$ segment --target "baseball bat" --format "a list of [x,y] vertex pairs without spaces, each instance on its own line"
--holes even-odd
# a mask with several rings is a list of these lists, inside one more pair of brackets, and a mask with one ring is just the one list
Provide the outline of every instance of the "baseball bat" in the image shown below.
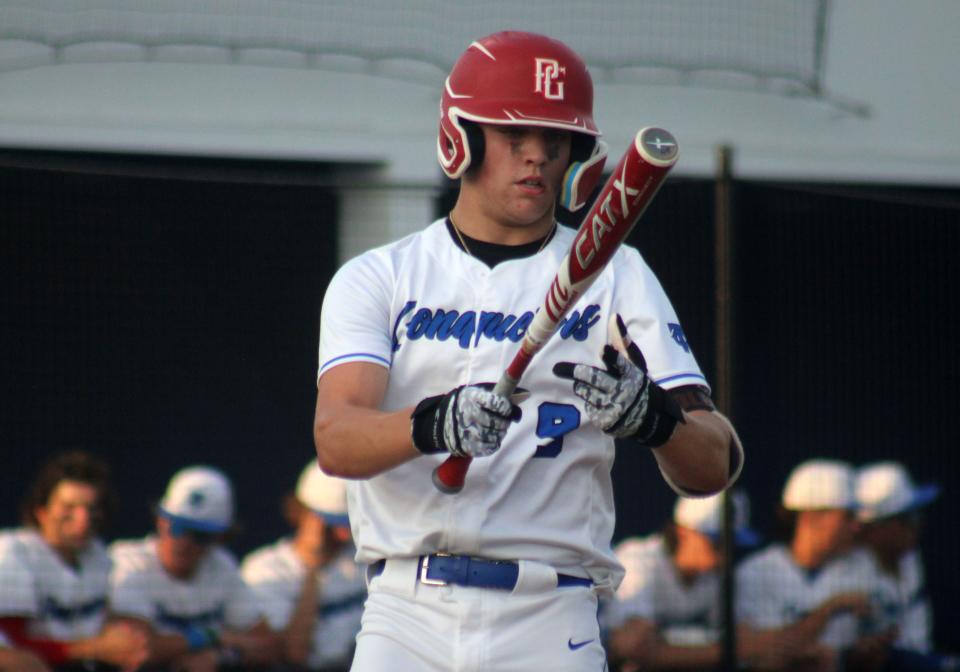
[[[600,273],[630,232],[653,198],[678,157],[678,144],[668,131],[654,127],[645,127],[638,132],[585,216],[566,255],[549,287],[545,299],[523,337],[520,348],[494,388],[495,393],[508,396],[512,393],[531,360],[556,331],[561,320]],[[461,492],[471,457],[450,456],[433,471],[433,483],[442,493],[453,494]]]

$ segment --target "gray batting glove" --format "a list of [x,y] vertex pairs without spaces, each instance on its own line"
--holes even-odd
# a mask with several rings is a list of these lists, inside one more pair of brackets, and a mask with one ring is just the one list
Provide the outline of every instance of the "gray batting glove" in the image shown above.
[[492,391],[492,382],[475,385],[457,387],[446,394],[424,399],[416,407],[411,417],[413,443],[417,449],[426,454],[447,452],[458,457],[483,457],[491,455],[498,450],[511,423],[520,421],[522,410],[508,398]]
[[574,381],[573,392],[585,402],[585,411],[590,421],[606,433],[619,438],[636,435],[648,412],[650,380],[645,371],[634,365],[610,345],[605,345],[602,355],[606,370],[589,365],[566,362],[557,363],[552,370],[556,376]]
[[682,412],[677,402],[648,376],[646,362],[639,348],[629,337],[621,316],[616,315],[611,325],[611,334],[620,349],[608,344],[604,347],[601,358],[606,369],[584,364],[560,362],[553,367],[554,375],[574,381],[573,392],[584,401],[587,418],[605,433],[618,438],[632,438],[649,447],[657,447],[668,441],[678,422],[684,422]]

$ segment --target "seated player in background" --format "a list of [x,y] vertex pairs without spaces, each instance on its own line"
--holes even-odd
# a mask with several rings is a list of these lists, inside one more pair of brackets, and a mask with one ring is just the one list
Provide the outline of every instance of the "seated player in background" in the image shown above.
[[[93,669],[111,664],[125,670],[135,670],[147,657],[147,639],[143,631],[126,626],[107,625],[108,583],[110,560],[98,535],[107,523],[114,502],[109,467],[91,454],[79,450],[57,454],[44,464],[28,489],[22,505],[23,527],[0,533],[0,630],[11,646],[30,652],[54,669]],[[19,657],[24,665],[36,662],[29,657],[8,648],[0,660]]]
[[783,491],[781,512],[790,530],[788,543],[775,543],[745,559],[738,569],[736,579],[738,632],[757,637],[794,655],[786,669],[825,672],[842,669],[880,670],[886,662],[894,632],[890,629],[866,633],[865,626],[870,614],[870,577],[852,553],[855,525],[854,471],[850,465],[836,460],[817,459],[802,463],[793,470]]
[[271,626],[282,637],[284,662],[297,668],[330,672],[348,670],[359,629],[366,589],[363,571],[354,560],[355,548],[352,543],[348,520],[345,482],[322,473],[314,459],[307,464],[300,475],[295,493],[285,499],[285,514],[295,531],[293,536],[256,550],[245,558],[241,568],[242,576],[258,596]]
[[939,495],[940,487],[934,484],[916,486],[904,466],[898,462],[886,461],[863,466],[858,472],[856,486],[860,529],[858,537],[862,550],[863,561],[876,576],[876,585],[872,593],[878,628],[895,626],[898,632],[887,668],[900,671],[960,669],[960,658],[934,653],[932,639],[932,610],[925,583],[924,568],[918,545],[924,509]]
[[152,652],[148,664],[192,672],[270,664],[276,660],[277,646],[256,597],[242,580],[235,557],[221,545],[233,525],[234,506],[231,483],[223,473],[210,467],[195,466],[183,469],[174,475],[157,510],[156,533],[141,540],[116,541],[109,549],[115,565],[111,577],[111,602],[114,613],[125,622],[145,624],[150,631]]
[[[643,538],[627,538],[614,549],[627,573],[606,613],[605,619],[610,630],[608,645],[611,659],[624,672],[635,670],[703,670],[717,668],[722,661],[721,626],[721,585],[724,556],[721,549],[722,495],[701,499],[678,498],[672,519],[660,533]],[[749,501],[743,491],[733,491],[734,542],[743,549],[759,544],[759,535],[749,527]],[[769,670],[780,661],[772,647],[758,647],[748,635],[738,640],[739,658],[764,662]]]

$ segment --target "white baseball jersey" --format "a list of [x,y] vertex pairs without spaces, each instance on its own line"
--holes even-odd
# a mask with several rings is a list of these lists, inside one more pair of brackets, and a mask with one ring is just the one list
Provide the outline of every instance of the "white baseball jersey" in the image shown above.
[[117,541],[108,549],[115,565],[111,577],[111,610],[118,615],[134,617],[147,621],[161,634],[183,633],[191,627],[211,628],[218,632],[227,629],[244,631],[256,624],[263,616],[259,603],[250,589],[242,580],[236,561],[228,551],[218,546],[213,546],[201,561],[194,575],[188,580],[175,579],[164,570],[157,556],[154,537],[149,536],[141,540]]
[[871,602],[875,619],[874,628],[882,630],[895,625],[899,631],[895,647],[925,653],[932,652],[932,608],[926,591],[923,567],[919,552],[913,551],[901,558],[897,577],[882,570],[873,553],[865,549],[856,551],[855,559],[864,565],[863,571],[872,575],[874,583],[871,593]]
[[[308,666],[313,667],[349,662],[360,625],[366,593],[366,586],[362,569],[353,560],[355,549],[350,545],[318,575],[318,606]],[[256,550],[246,557],[241,566],[241,575],[258,597],[272,629],[279,632],[285,629],[299,599],[306,571],[290,540],[285,539]]]
[[[506,560],[527,559],[548,563],[560,572],[591,577],[602,592],[610,593],[623,574],[610,546],[614,524],[614,505],[610,472],[614,457],[614,440],[587,421],[582,401],[572,393],[572,383],[551,373],[555,362],[568,361],[603,366],[600,358],[611,314],[620,313],[647,360],[652,377],[665,388],[705,382],[672,307],[657,280],[635,249],[622,246],[526,371],[520,385],[533,395],[522,404],[523,420],[511,426],[497,454],[473,460],[463,491],[455,497],[439,493],[431,484],[431,471],[445,459],[444,454],[418,458],[370,479],[348,483],[348,498],[358,561],[366,564],[380,559],[442,551]],[[389,368],[389,380],[382,408],[389,411],[412,406],[425,397],[445,393],[457,385],[497,381],[512,358],[576,233],[563,225],[542,251],[529,257],[504,261],[491,268],[454,245],[442,218],[420,232],[352,259],[339,270],[328,287],[322,311],[318,378],[337,365],[349,362],[369,362]]]
[[[816,570],[805,570],[795,563],[788,547],[782,544],[774,544],[744,559],[736,574],[736,602],[737,620],[759,630],[779,629],[798,621],[809,614],[833,596],[843,593],[859,592],[869,597],[873,583],[872,576],[853,553],[832,559]],[[820,636],[819,642],[836,649],[842,649],[854,644],[862,633],[860,619],[846,610],[830,618]]]
[[75,567],[67,564],[46,542],[36,530],[27,527],[0,533],[0,616],[28,617],[27,634],[33,638],[72,641],[93,637],[101,631],[106,617],[110,560],[102,542],[94,539],[79,556]]
[[720,577],[718,572],[702,573],[689,584],[682,583],[661,534],[656,534],[645,538],[633,538],[622,541],[615,549],[616,555],[625,568],[625,575],[613,602],[608,606],[609,626],[616,627],[630,618],[640,618],[654,622],[661,637],[670,644],[681,646],[698,646],[715,642],[719,634],[720,616],[719,607]]

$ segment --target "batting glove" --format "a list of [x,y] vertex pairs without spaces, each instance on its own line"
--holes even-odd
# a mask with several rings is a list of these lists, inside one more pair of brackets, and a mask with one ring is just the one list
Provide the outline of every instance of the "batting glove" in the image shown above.
[[421,452],[427,454],[448,452],[458,457],[482,457],[491,455],[499,449],[510,424],[521,420],[522,410],[508,398],[492,391],[493,383],[457,387],[445,394],[426,398],[417,405],[411,417],[413,444]]
[[682,411],[676,401],[649,377],[646,362],[640,349],[630,338],[620,314],[611,322],[611,334],[617,347],[608,344],[603,348],[602,357],[605,369],[583,364],[560,362],[553,367],[554,375],[574,381],[573,392],[585,402],[585,411],[589,419],[604,432],[618,438],[631,438],[648,447],[657,447],[668,441],[678,423],[684,423]]

